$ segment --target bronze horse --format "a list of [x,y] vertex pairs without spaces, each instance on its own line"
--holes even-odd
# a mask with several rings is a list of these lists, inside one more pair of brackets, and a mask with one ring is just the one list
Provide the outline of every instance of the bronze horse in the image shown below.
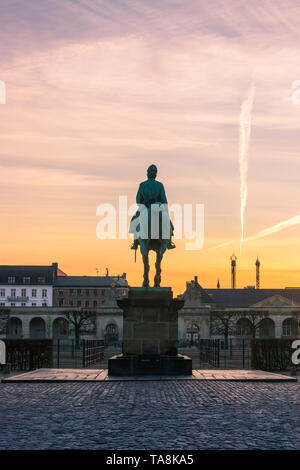
[[171,239],[142,239],[138,239],[140,247],[141,252],[144,266],[143,283],[144,288],[149,286],[149,272],[150,268],[149,261],[149,251],[151,250],[156,253],[156,259],[155,266],[156,272],[154,278],[154,286],[159,288],[161,281],[161,261]]

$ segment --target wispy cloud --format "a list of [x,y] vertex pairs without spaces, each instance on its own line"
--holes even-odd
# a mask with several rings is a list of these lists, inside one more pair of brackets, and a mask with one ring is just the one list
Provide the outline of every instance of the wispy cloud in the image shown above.
[[[239,111],[251,78],[252,69],[256,69],[255,122],[251,138],[251,162],[247,178],[250,189],[247,201],[247,233],[258,233],[261,226],[274,227],[274,220],[286,220],[289,213],[298,213],[299,190],[296,177],[300,170],[299,157],[299,107],[291,104],[291,81],[299,79],[298,22],[300,6],[291,0],[285,0],[283,9],[269,0],[245,2],[237,0],[215,0],[211,2],[152,0],[118,0],[111,2],[100,0],[45,0],[41,2],[16,0],[12,2],[0,0],[1,14],[0,51],[1,55],[0,78],[7,84],[7,104],[1,107],[0,154],[1,182],[10,203],[21,204],[20,187],[30,200],[26,215],[20,224],[19,231],[25,227],[27,218],[33,210],[32,231],[38,232],[45,215],[42,201],[52,193],[60,202],[60,211],[71,202],[81,208],[84,193],[85,209],[92,215],[99,200],[117,197],[117,192],[128,193],[134,201],[137,182],[144,178],[147,165],[155,161],[172,202],[197,202],[205,204],[206,238],[208,244],[217,237],[223,248],[240,230],[239,175],[237,163]],[[4,227],[3,242],[11,240],[10,225],[2,218]],[[189,261],[192,270],[198,266],[204,251]],[[207,275],[216,271],[212,267],[213,259],[206,259]],[[245,243],[245,257],[252,243]],[[178,248],[178,258],[183,256]]]

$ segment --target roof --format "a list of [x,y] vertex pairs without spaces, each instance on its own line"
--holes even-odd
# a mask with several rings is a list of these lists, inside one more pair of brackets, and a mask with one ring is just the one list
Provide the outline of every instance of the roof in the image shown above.
[[128,284],[124,284],[124,279],[120,277],[119,281],[116,277],[108,276],[58,276],[55,281],[55,287],[91,287],[89,288],[96,287],[110,287],[113,285],[120,287],[128,286]]
[[200,300],[202,304],[210,304],[214,303],[214,299],[208,295],[208,294],[204,288],[199,284],[197,275],[196,277],[195,275],[194,280],[187,282],[186,290],[183,295],[182,297],[185,301],[185,307],[196,300],[197,302],[200,298]]
[[11,283],[8,283],[8,277],[15,277],[15,285],[23,284],[23,277],[30,277],[30,285],[38,284],[38,278],[41,277],[45,278],[45,284],[53,284],[53,280],[55,272],[56,266],[54,265],[48,266],[44,266],[28,265],[30,266],[22,265],[0,265],[0,285],[11,285]]
[[300,303],[300,289],[294,288],[284,289],[215,289],[217,288],[211,289],[207,288],[206,291],[216,302],[216,307],[242,307],[246,308],[267,298],[275,295],[279,295],[286,298],[296,302],[296,303]]

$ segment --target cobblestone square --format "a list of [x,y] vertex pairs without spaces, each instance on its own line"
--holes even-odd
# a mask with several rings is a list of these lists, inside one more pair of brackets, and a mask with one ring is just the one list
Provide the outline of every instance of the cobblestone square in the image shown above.
[[175,380],[171,381],[75,383],[22,383],[0,384],[0,412],[1,424],[0,449],[154,449],[296,449],[300,449],[300,427],[299,423],[300,403],[300,391],[299,382],[287,383],[255,383],[239,382],[187,381]]

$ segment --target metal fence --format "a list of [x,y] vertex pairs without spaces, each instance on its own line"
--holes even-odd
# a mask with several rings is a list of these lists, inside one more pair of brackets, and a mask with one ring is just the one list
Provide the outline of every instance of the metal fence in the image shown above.
[[53,366],[57,368],[75,368],[100,367],[100,362],[104,356],[104,340],[94,339],[90,340],[84,339],[81,340],[79,345],[77,347],[75,339],[55,339],[53,342]]
[[104,357],[104,341],[102,340],[95,340],[83,339],[83,343],[82,347],[83,353],[83,368],[86,368],[90,366],[100,362]]
[[242,337],[238,342],[234,342],[231,338],[226,346],[225,342],[218,339],[201,339],[199,345],[200,365],[200,369],[210,368],[229,369],[251,369],[251,340]]
[[208,364],[216,368],[220,368],[220,340],[218,339],[200,339],[199,347],[200,351],[200,365],[201,363],[205,364]]

